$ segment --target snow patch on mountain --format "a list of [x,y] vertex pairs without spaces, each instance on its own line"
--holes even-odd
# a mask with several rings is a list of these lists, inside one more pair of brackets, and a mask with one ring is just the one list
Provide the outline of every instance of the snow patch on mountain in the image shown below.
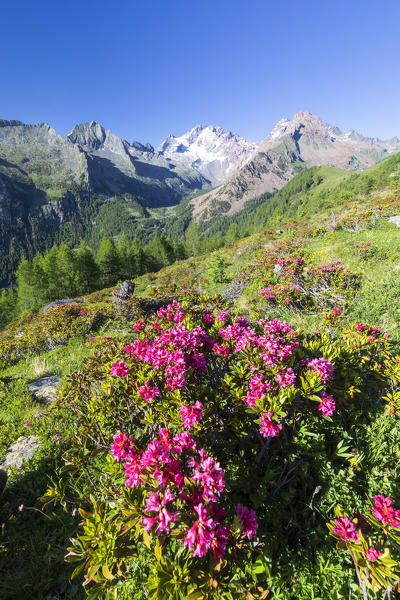
[[163,156],[172,160],[192,167],[209,180],[213,186],[225,181],[250,160],[258,150],[258,144],[220,127],[198,125],[181,136],[177,137],[170,135],[156,150]]

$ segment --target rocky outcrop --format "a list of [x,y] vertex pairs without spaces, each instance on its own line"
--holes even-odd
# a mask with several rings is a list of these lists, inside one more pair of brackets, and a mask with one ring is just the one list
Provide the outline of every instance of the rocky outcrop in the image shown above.
[[22,436],[13,445],[8,448],[4,459],[0,464],[0,470],[7,472],[10,468],[20,469],[24,461],[31,459],[36,451],[40,446],[40,442],[36,436]]
[[28,384],[28,388],[34,397],[41,402],[48,404],[54,400],[57,395],[57,391],[58,387],[61,377],[57,376],[49,376],[40,378]]

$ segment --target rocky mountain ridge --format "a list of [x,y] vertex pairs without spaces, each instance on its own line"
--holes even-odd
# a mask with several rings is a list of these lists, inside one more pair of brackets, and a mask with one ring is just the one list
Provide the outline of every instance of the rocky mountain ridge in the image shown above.
[[242,208],[247,201],[262,195],[272,194],[286,184],[299,170],[313,166],[326,165],[351,170],[362,170],[380,161],[390,154],[400,151],[400,140],[395,137],[387,141],[365,137],[353,131],[343,134],[339,128],[322,122],[321,118],[305,111],[297,111],[292,119],[283,119],[278,122],[267,137],[258,144],[258,151],[236,174],[223,185],[195,198],[192,202],[193,214],[196,219],[209,219],[218,214],[233,214]]

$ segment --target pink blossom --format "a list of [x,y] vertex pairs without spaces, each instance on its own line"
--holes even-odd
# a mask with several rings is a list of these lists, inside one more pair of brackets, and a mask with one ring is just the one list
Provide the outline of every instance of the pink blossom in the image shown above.
[[316,358],[311,360],[308,365],[316,374],[320,375],[322,382],[325,383],[332,378],[333,374],[334,368],[331,362],[322,358]]
[[224,478],[224,472],[220,467],[219,463],[206,454],[205,450],[201,449],[199,452],[200,458],[200,462],[196,462],[192,457],[187,464],[193,468],[193,480],[199,482],[203,488],[202,494],[204,499],[212,500],[213,501],[217,499],[225,487]]
[[36,414],[35,417],[36,418],[40,418],[44,416],[44,413],[42,412],[40,412]]
[[230,526],[220,526],[214,530],[214,534],[211,543],[211,549],[214,554],[218,562],[225,552],[226,548],[226,543],[230,530]]
[[160,395],[160,392],[157,386],[151,387],[149,381],[146,381],[144,385],[140,387],[138,391],[139,395],[142,395],[146,401],[149,401],[154,398]]
[[219,321],[223,323],[227,320],[230,315],[230,311],[228,308],[228,310],[218,313],[215,318]]
[[141,331],[145,326],[145,323],[142,321],[138,321],[134,324],[133,328],[135,332]]
[[29,427],[31,425],[30,422],[26,422],[25,424],[24,422],[24,427]]
[[168,387],[173,391],[177,388],[184,388],[186,385],[186,381],[184,377],[176,375],[177,376],[167,378],[166,382]]
[[294,385],[295,383],[296,377],[294,373],[292,368],[289,368],[283,371],[282,371],[277,375],[276,379],[280,388],[290,387]]
[[366,555],[367,559],[371,562],[376,562],[378,559],[382,554],[382,552],[376,549],[372,546],[366,550]]
[[193,425],[201,420],[203,415],[203,406],[198,400],[194,405],[190,406],[182,405],[181,410],[179,414],[180,417],[183,422],[185,429],[190,429]]
[[206,311],[203,316],[202,319],[203,323],[208,324],[214,323],[213,322],[213,317],[211,311]]
[[158,513],[153,517],[147,517],[142,520],[142,522],[145,526],[145,530],[150,531],[154,524],[158,523],[156,530],[157,533],[163,533],[161,532],[170,533],[170,524],[174,523],[180,512],[169,512],[166,507],[168,503],[175,499],[174,494],[167,488],[161,500],[158,492],[150,493],[146,501],[146,509],[143,511],[147,513],[152,512]]
[[258,528],[258,524],[256,514],[254,510],[251,510],[244,506],[240,504],[235,506],[235,510],[239,518],[241,525],[241,530],[244,536],[245,534],[249,540],[256,534]]
[[335,307],[332,309],[332,313],[336,316],[340,315],[342,311],[341,310],[339,307]]
[[125,361],[119,361],[121,362],[117,362],[113,363],[110,373],[111,376],[118,376],[123,378],[127,376],[129,372],[129,368],[127,366],[124,362]]
[[322,391],[321,394],[321,401],[318,407],[318,410],[322,411],[323,415],[325,418],[332,415],[335,412],[336,406],[335,402],[332,396],[327,394],[326,392]]
[[390,524],[394,527],[398,527],[400,524],[400,510],[395,510],[392,505],[393,501],[390,497],[384,497],[383,495],[380,495],[373,497],[376,506],[372,506],[372,511],[377,520],[381,521],[385,524]]
[[111,452],[116,462],[120,462],[126,460],[131,454],[133,443],[133,438],[132,438],[122,433],[118,433],[114,438],[113,443],[111,448]]
[[191,550],[194,548],[193,555],[200,558],[206,555],[208,551],[212,546],[213,535],[215,524],[213,520],[208,513],[204,504],[199,504],[193,507],[198,516],[198,518],[186,534],[184,538],[183,544]]
[[340,536],[343,541],[346,541],[352,539],[356,542],[358,542],[359,536],[358,532],[356,530],[355,524],[347,517],[341,517],[338,519],[333,519],[336,526],[333,530],[333,532]]
[[125,463],[125,485],[130,488],[139,486],[141,483],[141,474],[142,466],[138,455],[131,455]]
[[277,436],[282,428],[282,425],[276,423],[272,421],[273,412],[268,412],[260,417],[261,425],[260,433],[265,437],[273,437]]
[[224,344],[221,344],[215,343],[213,347],[214,354],[221,355],[225,358],[227,358],[229,356],[230,352],[230,350],[228,346]]

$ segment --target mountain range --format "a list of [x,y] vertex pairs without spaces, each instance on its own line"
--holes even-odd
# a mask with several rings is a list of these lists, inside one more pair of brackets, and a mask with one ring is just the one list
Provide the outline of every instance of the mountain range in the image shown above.
[[291,119],[281,119],[262,141],[252,141],[219,127],[198,125],[180,137],[170,136],[156,148],[148,144],[124,140],[94,121],[77,125],[65,137],[59,136],[48,124],[26,125],[19,121],[0,120],[0,285],[6,285],[22,255],[31,256],[55,241],[68,241],[74,245],[80,238],[97,239],[104,232],[117,236],[123,230],[129,235],[152,235],[166,216],[173,216],[179,203],[186,199],[186,225],[191,218],[204,223],[218,216],[231,215],[243,209],[248,201],[260,196],[267,197],[282,187],[300,170],[317,165],[328,165],[349,170],[365,169],[400,149],[400,140],[395,137],[389,140],[365,137],[353,131],[345,133],[308,112],[300,111]]

